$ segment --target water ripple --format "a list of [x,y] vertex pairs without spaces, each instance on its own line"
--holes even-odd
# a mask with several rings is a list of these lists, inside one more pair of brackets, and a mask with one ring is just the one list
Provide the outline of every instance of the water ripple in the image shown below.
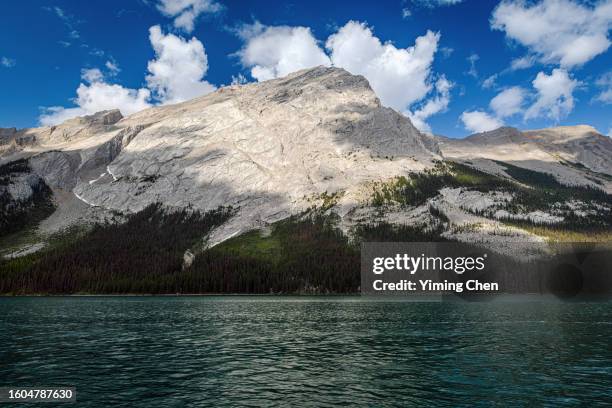
[[80,406],[173,407],[212,405],[217,406],[405,406],[483,406],[500,405],[525,406],[598,406],[612,400],[612,347],[612,303],[428,303],[376,302],[353,298],[207,297],[77,297],[69,298],[0,298],[0,385],[75,385]]

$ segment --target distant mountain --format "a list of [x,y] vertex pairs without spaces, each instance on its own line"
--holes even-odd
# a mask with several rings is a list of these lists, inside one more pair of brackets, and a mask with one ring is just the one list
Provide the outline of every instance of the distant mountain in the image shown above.
[[570,185],[583,185],[601,188],[612,193],[612,139],[600,134],[591,126],[579,125],[527,131],[522,132],[514,128],[504,127],[488,132],[471,135],[464,139],[438,138],[439,145],[445,157],[465,161],[476,161],[476,166],[486,171],[495,171],[495,165],[489,161],[494,160],[506,162],[528,169],[552,174],[561,182]]
[[569,126],[529,131],[524,132],[527,137],[540,145],[549,153],[558,155],[564,160],[584,165],[594,171],[612,175],[612,139],[597,132],[595,128],[585,125]]

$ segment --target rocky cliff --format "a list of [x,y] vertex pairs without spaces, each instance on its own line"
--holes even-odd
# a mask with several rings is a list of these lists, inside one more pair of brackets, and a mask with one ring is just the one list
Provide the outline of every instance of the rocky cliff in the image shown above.
[[[117,109],[70,120],[58,126],[19,130],[0,128],[0,166],[24,159],[35,176],[41,178],[53,191],[58,210],[40,225],[41,232],[53,232],[68,226],[140,211],[150,204],[159,203],[170,209],[194,208],[205,212],[223,206],[233,208],[232,218],[208,237],[210,246],[253,229],[262,228],[315,206],[339,215],[339,225],[347,234],[355,226],[371,222],[435,227],[448,239],[468,240],[542,239],[503,220],[519,220],[549,224],[561,223],[595,211],[604,218],[611,214],[607,196],[596,195],[612,189],[612,142],[585,125],[523,132],[508,127],[458,140],[430,136],[419,132],[404,115],[382,106],[366,80],[337,68],[318,67],[261,83],[225,87],[212,94],[175,105],[158,106],[123,118]],[[533,195],[545,183],[548,197]],[[585,204],[580,195],[595,196],[593,204]]]
[[295,73],[288,77],[259,84],[226,87],[212,94],[180,104],[153,108],[122,119],[117,111],[103,112],[89,117],[74,119],[59,126],[14,132],[4,144],[12,146],[3,157],[4,162],[20,157],[29,157],[33,167],[51,186],[72,191],[77,198],[90,206],[117,211],[137,211],[154,202],[160,202],[169,207],[192,207],[206,211],[221,206],[232,206],[238,211],[226,233],[231,234],[287,217],[319,202],[322,195],[342,192],[345,212],[356,204],[366,183],[432,167],[433,160],[441,158],[435,139],[417,131],[405,116],[382,106],[366,80],[340,69],[320,67]]

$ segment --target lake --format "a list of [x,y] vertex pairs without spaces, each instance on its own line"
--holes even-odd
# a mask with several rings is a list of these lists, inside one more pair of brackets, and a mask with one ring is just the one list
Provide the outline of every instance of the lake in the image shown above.
[[612,303],[567,303],[526,298],[493,303],[376,301],[352,297],[186,296],[182,297],[46,297],[0,298],[0,386],[76,386],[78,406],[174,407],[193,406],[320,406],[340,405],[361,406],[578,406],[603,406],[612,401]]

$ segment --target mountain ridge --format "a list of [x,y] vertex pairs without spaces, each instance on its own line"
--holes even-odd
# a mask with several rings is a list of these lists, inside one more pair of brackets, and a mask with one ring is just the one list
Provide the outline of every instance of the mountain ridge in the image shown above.
[[[564,220],[570,204],[560,201],[561,208],[512,205],[514,214],[506,209],[516,197],[534,198],[508,183],[529,181],[519,169],[552,176],[541,178],[561,192],[554,199],[564,200],[567,195],[562,185],[607,191],[612,191],[609,140],[585,126],[526,131],[506,127],[458,140],[419,133],[407,117],[382,105],[365,78],[337,68],[316,67],[266,82],[224,87],[211,94],[173,105],[156,106],[125,117],[117,110],[101,112],[50,127],[0,130],[0,165],[22,159],[53,191],[57,209],[39,228],[46,234],[74,225],[116,219],[117,214],[134,213],[158,203],[169,209],[191,209],[207,212],[220,207],[233,207],[232,217],[206,237],[210,246],[318,207],[339,215],[339,227],[346,233],[364,222],[437,226],[444,222],[446,238],[499,240],[506,233],[508,239],[541,239],[521,229],[506,225],[500,219],[515,219],[554,224]],[[465,180],[490,179],[491,191]],[[417,188],[420,199],[406,199],[408,190]],[[428,184],[438,186],[438,190],[430,191]]]

